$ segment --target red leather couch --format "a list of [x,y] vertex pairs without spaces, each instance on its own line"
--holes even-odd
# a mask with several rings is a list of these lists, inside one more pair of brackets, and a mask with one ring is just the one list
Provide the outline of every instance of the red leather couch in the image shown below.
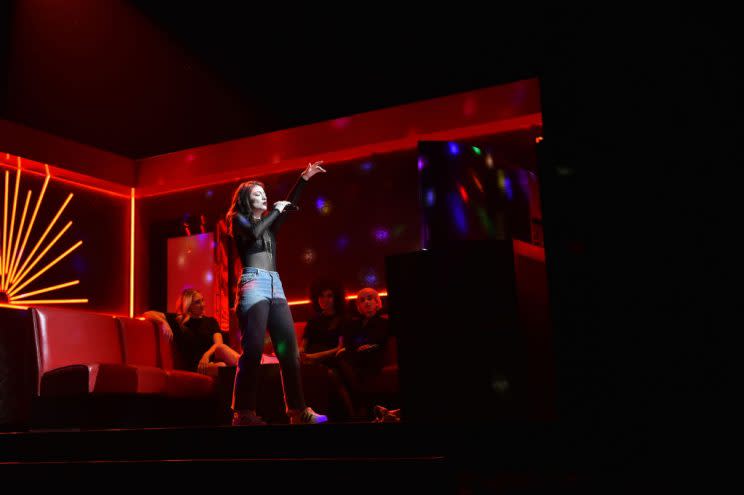
[[151,321],[64,309],[40,307],[27,309],[0,307],[0,361],[5,361],[0,366],[0,429],[34,426],[80,426],[104,424],[129,425],[204,423],[213,422],[217,396],[217,385],[211,377],[173,368],[177,358],[173,345]]

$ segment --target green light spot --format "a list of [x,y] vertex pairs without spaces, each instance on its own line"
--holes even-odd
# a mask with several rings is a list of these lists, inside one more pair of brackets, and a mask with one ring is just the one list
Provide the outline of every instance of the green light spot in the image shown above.
[[478,208],[477,213],[482,225],[490,237],[495,237],[495,229],[493,224],[489,218],[487,212],[482,208]]

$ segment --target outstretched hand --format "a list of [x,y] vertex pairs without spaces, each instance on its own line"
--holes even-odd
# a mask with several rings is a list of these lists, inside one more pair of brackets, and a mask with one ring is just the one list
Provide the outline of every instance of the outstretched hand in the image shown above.
[[324,173],[328,171],[321,167],[323,160],[318,161],[309,163],[305,170],[303,171],[302,175],[303,179],[308,180],[316,174],[322,172]]

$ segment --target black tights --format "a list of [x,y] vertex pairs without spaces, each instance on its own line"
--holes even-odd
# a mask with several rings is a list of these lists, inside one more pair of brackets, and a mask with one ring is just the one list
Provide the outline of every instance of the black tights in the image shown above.
[[256,410],[256,400],[258,381],[258,372],[264,344],[264,337],[267,326],[280,365],[286,409],[301,410],[305,408],[300,371],[299,354],[292,316],[286,299],[274,299],[270,301],[264,300],[255,303],[246,310],[238,309],[238,317],[241,333],[242,354],[239,360],[235,381],[233,400],[233,411]]

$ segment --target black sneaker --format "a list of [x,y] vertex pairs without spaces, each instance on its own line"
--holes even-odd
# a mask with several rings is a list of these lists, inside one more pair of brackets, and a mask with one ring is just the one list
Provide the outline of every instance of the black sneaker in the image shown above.
[[250,411],[245,411],[239,412],[237,411],[233,413],[232,426],[263,426],[267,424],[261,417]]

